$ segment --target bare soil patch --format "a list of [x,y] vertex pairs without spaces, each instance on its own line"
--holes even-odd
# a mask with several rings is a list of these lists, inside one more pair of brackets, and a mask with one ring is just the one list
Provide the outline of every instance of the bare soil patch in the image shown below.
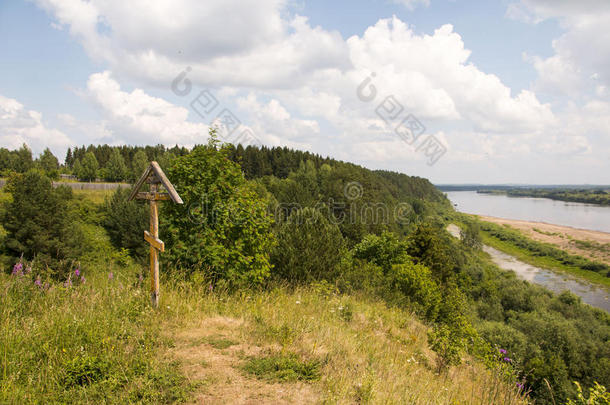
[[[198,387],[190,404],[264,404],[319,403],[319,394],[313,385],[299,382],[291,383],[277,383],[262,381],[244,374],[239,368],[247,356],[256,356],[266,349],[248,343],[243,320],[218,316],[205,319],[195,326],[178,331],[172,335],[175,341],[175,346],[171,351],[171,355],[181,362],[186,376]],[[219,345],[214,343],[224,339],[233,343],[229,345]]]

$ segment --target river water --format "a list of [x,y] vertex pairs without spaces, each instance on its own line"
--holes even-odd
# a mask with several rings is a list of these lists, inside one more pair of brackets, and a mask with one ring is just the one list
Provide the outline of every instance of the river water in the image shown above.
[[[484,244],[483,250],[490,255],[493,262],[502,269],[515,272],[518,277],[528,281],[542,286],[556,293],[560,293],[567,290],[580,297],[582,301],[590,305],[604,310],[610,313],[610,292],[606,289],[602,287],[598,287],[590,283],[573,278],[564,274],[533,266],[519,260],[514,257]],[[459,229],[456,225],[450,224],[447,229],[454,237],[459,237]]]
[[559,201],[542,198],[518,197],[509,197],[505,195],[481,194],[474,191],[455,191],[446,193],[452,203],[457,204],[455,208],[461,212],[510,219],[533,221],[599,231],[610,233],[610,207]]

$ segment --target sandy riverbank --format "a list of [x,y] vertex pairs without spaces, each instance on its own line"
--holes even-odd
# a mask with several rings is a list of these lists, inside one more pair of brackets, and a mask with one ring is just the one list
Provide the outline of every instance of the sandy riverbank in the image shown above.
[[519,230],[532,239],[543,242],[550,243],[570,253],[583,256],[599,262],[610,264],[610,233],[575,228],[539,222],[506,219],[479,215],[481,220],[498,224],[507,225]]

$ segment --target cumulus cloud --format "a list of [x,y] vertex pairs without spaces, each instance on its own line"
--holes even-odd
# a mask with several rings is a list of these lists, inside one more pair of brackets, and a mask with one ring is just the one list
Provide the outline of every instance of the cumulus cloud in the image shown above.
[[532,58],[534,65],[539,74],[538,86],[542,90],[547,91],[555,89],[563,90],[565,94],[610,85],[610,32],[607,28],[610,24],[610,2],[603,0],[585,0],[581,1],[559,0],[522,0],[510,5],[507,13],[510,17],[531,23],[537,23],[550,19],[556,19],[565,32],[558,38],[553,41],[552,46],[555,54],[547,58]]
[[100,107],[104,114],[106,122],[115,136],[114,142],[120,142],[142,144],[142,143],[153,144],[159,143],[167,145],[172,145],[177,143],[190,146],[207,142],[209,125],[188,121],[189,110],[183,107],[176,106],[163,99],[151,96],[139,88],[129,92],[121,90],[120,84],[112,77],[109,71],[91,75],[87,83],[87,95]]
[[50,128],[44,123],[40,112],[26,109],[23,104],[14,99],[0,95],[0,145],[10,149],[18,149],[24,142],[28,145],[34,153],[40,153],[45,147],[49,147],[54,153],[62,152],[73,143],[67,135],[58,129]]
[[[360,34],[344,39],[338,32],[311,25],[306,17],[291,14],[287,0],[190,0],[145,2],[138,0],[128,3],[116,0],[36,0],[62,26],[78,39],[92,58],[104,62],[110,70],[90,76],[86,93],[104,113],[104,124],[97,128],[101,136],[116,142],[139,143],[204,143],[208,125],[193,122],[188,109],[147,94],[143,89],[151,85],[169,90],[170,82],[189,65],[188,77],[195,89],[210,88],[227,97],[239,111],[241,121],[266,144],[300,147],[350,160],[360,159],[374,165],[425,160],[401,140],[375,111],[387,96],[394,96],[406,113],[414,114],[427,128],[426,134],[438,135],[449,147],[446,162],[532,157],[539,153],[589,155],[595,148],[594,138],[603,135],[593,117],[602,116],[587,110],[605,110],[598,106],[576,106],[557,116],[549,104],[541,102],[534,91],[543,89],[567,92],[582,87],[582,81],[595,82],[597,95],[607,93],[609,62],[605,53],[595,54],[596,47],[607,49],[607,32],[592,38],[606,20],[605,5],[599,13],[589,13],[572,1],[523,0],[510,6],[509,15],[534,23],[550,18],[559,18],[567,33],[552,44],[557,54],[547,58],[528,56],[542,77],[536,88],[513,91],[495,75],[481,70],[470,59],[471,51],[449,23],[428,34],[417,33],[397,16],[380,20]],[[368,76],[377,96],[367,103],[357,97],[357,89]],[[141,88],[126,92],[119,84],[123,77],[138,83]],[[428,0],[394,0],[408,7],[427,6]]]

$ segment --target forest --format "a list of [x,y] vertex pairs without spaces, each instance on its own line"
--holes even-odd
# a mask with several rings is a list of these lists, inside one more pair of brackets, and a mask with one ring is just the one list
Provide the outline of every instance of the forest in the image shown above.
[[511,188],[504,190],[491,189],[477,191],[481,193],[496,193],[505,194],[512,197],[525,197],[546,198],[554,200],[570,202],[577,202],[589,204],[606,205],[610,205],[610,189],[601,187],[593,187],[589,188],[582,188],[578,189],[572,188]]
[[[567,292],[557,295],[498,269],[481,249],[480,225],[457,215],[442,192],[425,179],[394,172],[370,170],[357,165],[287,148],[245,147],[219,143],[212,132],[210,143],[189,149],[178,147],[92,146],[69,149],[63,164],[47,149],[35,160],[26,145],[15,151],[0,149],[0,172],[9,179],[0,196],[2,265],[7,277],[30,277],[29,287],[13,285],[0,294],[3,317],[32,311],[12,294],[20,294],[26,299],[38,290],[67,289],[85,282],[82,274],[95,274],[101,263],[111,262],[116,275],[128,267],[140,269],[130,283],[145,283],[146,249],[141,232],[149,226],[147,206],[127,199],[129,189],[119,188],[99,203],[74,195],[68,187],[52,187],[52,179],[71,173],[81,180],[134,181],[152,159],[158,161],[186,204],[164,204],[161,209],[160,234],[167,248],[162,257],[165,277],[231,294],[244,294],[248,291],[272,291],[282,285],[290,290],[314,286],[353,296],[364,295],[402,312],[405,319],[412,313],[428,327],[427,344],[437,357],[430,368],[442,375],[473,357],[490,369],[499,370],[521,398],[527,396],[538,404],[578,403],[580,393],[607,399],[603,386],[610,386],[610,315],[582,303],[576,296]],[[79,354],[81,363],[57,366],[66,377],[58,383],[70,389],[103,385],[113,366]],[[14,373],[19,350],[5,341],[2,379],[27,398],[39,382],[28,388],[36,373],[33,365]],[[462,237],[456,240],[444,228],[456,220],[462,222]],[[120,315],[134,320],[138,312]],[[44,348],[40,359],[52,358]],[[141,360],[143,368],[154,366]],[[607,268],[589,270],[607,273]],[[13,328],[24,327],[16,320]],[[573,264],[585,268],[587,262]],[[112,384],[127,384],[129,379]]]

